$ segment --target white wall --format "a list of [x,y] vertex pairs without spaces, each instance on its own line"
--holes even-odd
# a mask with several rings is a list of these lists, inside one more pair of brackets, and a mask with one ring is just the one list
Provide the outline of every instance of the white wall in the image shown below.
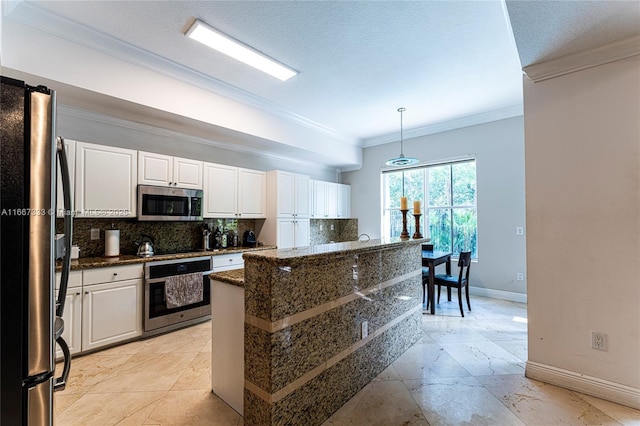
[[[477,164],[478,252],[478,262],[472,265],[471,285],[484,294],[520,300],[525,300],[526,282],[516,281],[516,273],[521,272],[526,273],[525,237],[516,235],[516,226],[525,226],[524,158],[523,116],[407,140],[404,144],[405,155],[418,157],[421,161],[428,162],[475,154]],[[397,156],[400,147],[398,142],[364,149],[362,170],[342,174],[343,183],[351,184],[352,204],[352,215],[358,219],[360,233],[366,233],[372,237],[381,237],[381,209],[380,174],[386,160]]]
[[[640,55],[540,82],[524,81],[526,160],[527,241],[529,340],[529,360],[527,375],[631,405],[640,408]],[[591,348],[591,331],[608,334],[608,351],[599,351]]]

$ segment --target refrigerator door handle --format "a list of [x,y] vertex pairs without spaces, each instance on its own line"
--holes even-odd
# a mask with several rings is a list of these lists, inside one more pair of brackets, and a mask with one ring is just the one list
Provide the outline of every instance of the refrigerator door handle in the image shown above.
[[65,389],[70,370],[71,358],[70,352],[68,346],[64,340],[61,335],[63,330],[63,326],[58,329],[58,321],[61,321],[61,318],[56,318],[56,335],[57,333],[56,340],[57,344],[59,345],[63,352],[64,358],[64,365],[62,375],[54,379],[54,392],[57,391],[63,390]]
[[68,284],[68,280],[70,272],[73,218],[71,207],[71,186],[70,177],[65,149],[64,137],[57,137],[57,152],[61,171],[64,206],[64,224],[65,246],[65,253],[62,266],[60,287],[56,304],[56,317],[62,317],[66,298]]

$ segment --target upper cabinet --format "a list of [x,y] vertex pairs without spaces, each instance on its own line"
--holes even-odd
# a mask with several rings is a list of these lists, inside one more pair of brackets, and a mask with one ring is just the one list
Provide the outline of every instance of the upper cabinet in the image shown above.
[[267,173],[267,214],[269,217],[290,218],[294,217],[301,218],[309,218],[311,207],[309,176],[282,171],[271,171]]
[[81,142],[76,142],[75,177],[75,208],[78,217],[136,217],[137,158],[137,151]]
[[346,218],[350,218],[350,186],[331,182],[319,181],[313,181],[313,204],[312,217],[318,219],[325,219]]
[[203,181],[204,193],[204,203],[203,216],[209,218],[266,218],[266,172],[212,163],[204,163]]
[[162,186],[171,186],[183,188],[198,189],[203,189],[203,162],[195,160],[169,156],[161,154],[138,151],[138,184]]

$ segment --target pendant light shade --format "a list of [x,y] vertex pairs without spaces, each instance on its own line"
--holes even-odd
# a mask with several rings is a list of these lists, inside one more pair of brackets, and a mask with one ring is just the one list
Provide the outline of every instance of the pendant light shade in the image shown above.
[[412,165],[418,163],[419,161],[417,158],[405,157],[403,151],[403,113],[406,109],[403,107],[399,107],[397,111],[400,112],[400,132],[401,140],[400,138],[401,149],[399,157],[388,160],[385,164],[389,166],[403,166]]

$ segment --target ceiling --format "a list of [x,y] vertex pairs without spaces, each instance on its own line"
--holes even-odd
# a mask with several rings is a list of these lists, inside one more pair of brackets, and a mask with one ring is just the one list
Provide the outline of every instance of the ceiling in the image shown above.
[[[15,19],[50,32],[55,31],[35,15],[55,18],[58,27],[67,25],[76,29],[63,34],[74,42],[129,60],[145,61],[158,72],[187,81],[207,81],[207,89],[338,136],[342,143],[360,148],[398,140],[400,118],[396,108],[404,107],[405,138],[418,135],[522,114],[522,67],[640,34],[640,1],[630,1],[252,1],[32,1],[20,0],[3,9],[4,19]],[[299,75],[282,82],[239,63],[186,38],[183,33],[196,18],[299,71]],[[336,167],[345,166],[329,157],[325,161]]]

